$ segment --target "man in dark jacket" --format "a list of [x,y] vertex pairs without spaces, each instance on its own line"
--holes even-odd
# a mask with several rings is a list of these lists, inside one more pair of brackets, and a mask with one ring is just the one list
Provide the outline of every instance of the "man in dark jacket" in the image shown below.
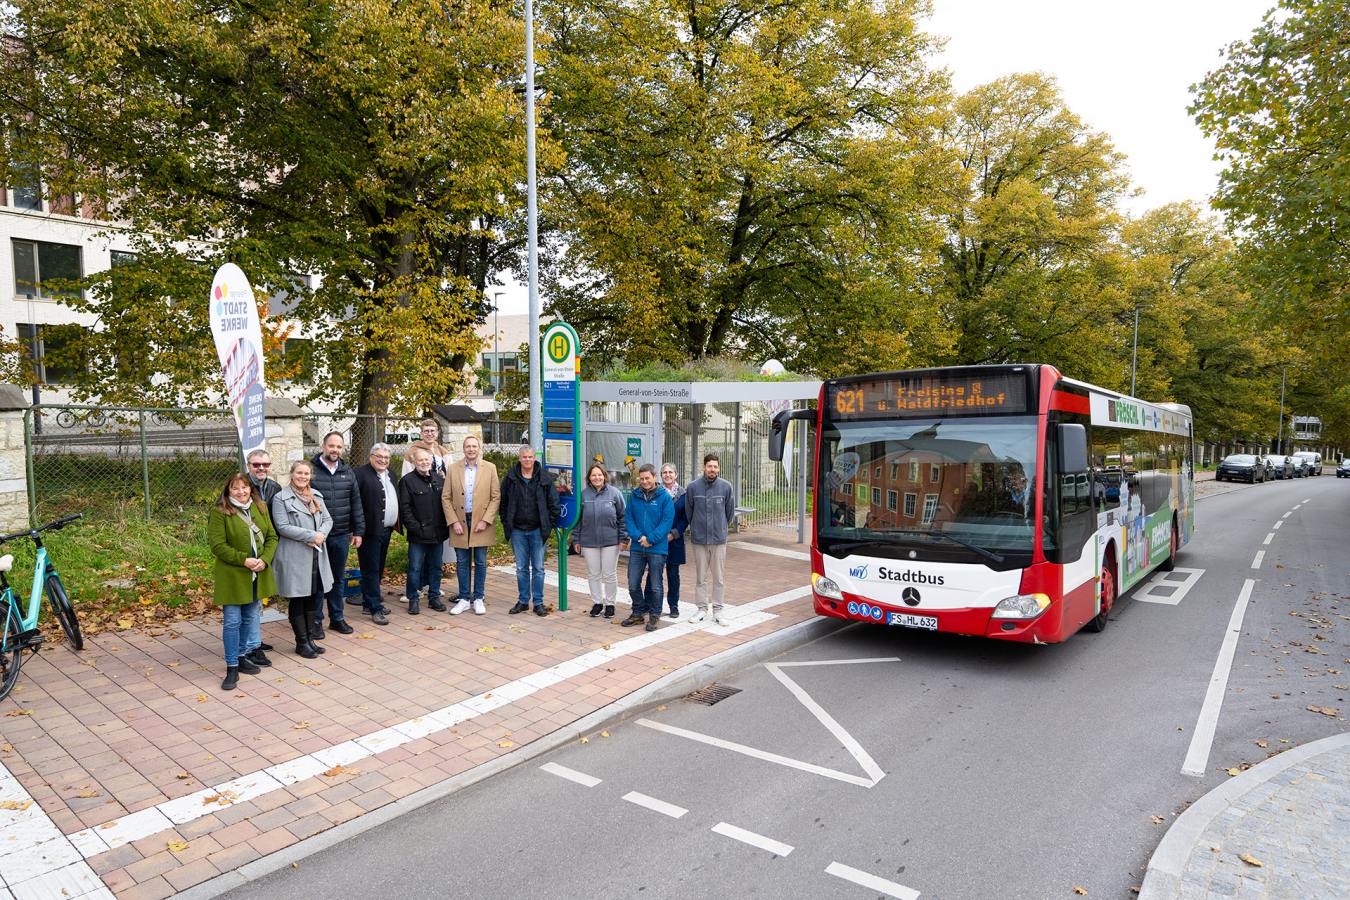
[[[334,578],[332,587],[326,595],[327,610],[335,631],[350,633],[345,623],[343,596],[347,558],[351,547],[360,548],[366,527],[360,495],[353,469],[341,459],[346,444],[342,434],[334,431],[325,436],[321,451],[313,460],[313,489],[320,493],[333,520],[333,525],[325,544]],[[321,639],[324,635],[322,624],[325,607],[321,603],[311,630],[311,638]],[[336,627],[339,622],[344,622],[344,628]]]
[[698,609],[690,621],[701,623],[710,613],[716,625],[723,625],[724,568],[729,526],[735,516],[734,490],[729,482],[720,478],[720,463],[718,455],[710,452],[703,457],[703,476],[688,484],[683,497],[688,527],[687,534],[695,564],[696,580],[695,598]]
[[523,447],[519,454],[519,460],[502,480],[499,512],[505,537],[510,541],[515,559],[519,601],[508,612],[515,614],[529,610],[532,599],[535,615],[547,616],[543,600],[545,539],[561,515],[561,503],[551,475],[538,465],[532,447]]
[[361,575],[362,611],[371,616],[376,625],[387,625],[389,609],[382,602],[381,586],[391,535],[398,527],[399,503],[397,488],[390,471],[391,447],[385,443],[377,443],[372,446],[368,464],[355,468],[354,473],[358,484],[365,526],[358,552]]
[[415,468],[401,479],[398,487],[399,513],[408,541],[408,569],[406,587],[409,615],[420,614],[420,589],[426,585],[429,606],[439,612],[446,609],[440,598],[444,542],[448,539],[449,529],[441,501],[444,484],[444,475],[433,468],[433,456],[425,447],[415,447],[410,453]]
[[247,457],[248,469],[247,473],[252,486],[256,489],[264,503],[270,508],[271,501],[281,490],[279,483],[271,477],[271,470],[272,464],[270,454],[264,449],[255,449],[249,453]]

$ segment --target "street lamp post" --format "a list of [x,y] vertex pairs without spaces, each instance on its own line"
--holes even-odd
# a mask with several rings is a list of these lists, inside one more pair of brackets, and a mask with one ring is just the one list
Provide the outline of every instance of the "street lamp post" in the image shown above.
[[529,430],[531,447],[541,448],[542,428],[542,403],[540,375],[540,351],[537,255],[537,216],[536,193],[535,106],[533,21],[533,1],[525,0],[526,82],[527,196],[529,343],[529,387],[530,407]]
[[1285,396],[1285,385],[1286,367],[1282,366],[1281,390],[1279,410],[1277,425],[1276,445],[1275,454],[1283,453],[1282,443],[1283,435],[1283,411]]
[[1136,304],[1134,310],[1131,375],[1130,395],[1135,396],[1136,380],[1137,352],[1138,335],[1139,313],[1139,305]]

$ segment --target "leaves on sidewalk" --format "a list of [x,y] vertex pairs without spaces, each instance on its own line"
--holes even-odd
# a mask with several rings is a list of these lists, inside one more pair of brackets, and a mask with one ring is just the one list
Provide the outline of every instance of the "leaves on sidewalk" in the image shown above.
[[1151,815],[1150,819],[1153,824],[1163,824],[1165,821],[1164,817],[1156,815]]
[[1257,868],[1264,867],[1264,864],[1259,860],[1249,854],[1244,853],[1239,855],[1239,859],[1249,866]]
[[323,772],[322,775],[328,778],[335,778],[346,774],[355,775],[359,774],[359,770],[343,765],[339,764]]
[[34,713],[32,709],[15,709],[6,713],[6,717],[13,717],[30,716]]
[[1319,706],[1310,704],[1305,707],[1308,711],[1321,714],[1330,717],[1337,717],[1340,712],[1339,708],[1324,706]]
[[32,804],[32,800],[19,801],[13,800],[0,801],[0,809],[14,811],[23,811],[29,808]]
[[1077,885],[1072,887],[1072,892],[1077,895],[1084,895],[1084,896],[1088,894],[1088,890],[1084,887]]
[[168,850],[177,853],[187,849],[189,845],[187,842],[177,839],[173,839],[168,841],[166,845]]

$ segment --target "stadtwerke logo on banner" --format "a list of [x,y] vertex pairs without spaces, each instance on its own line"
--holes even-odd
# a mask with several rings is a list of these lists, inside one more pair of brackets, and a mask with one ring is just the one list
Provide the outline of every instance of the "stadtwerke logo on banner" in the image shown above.
[[266,434],[264,404],[264,364],[260,324],[254,294],[245,275],[237,265],[228,262],[218,270],[213,281],[210,298],[210,324],[225,382],[228,403],[234,415],[244,454],[263,447]]

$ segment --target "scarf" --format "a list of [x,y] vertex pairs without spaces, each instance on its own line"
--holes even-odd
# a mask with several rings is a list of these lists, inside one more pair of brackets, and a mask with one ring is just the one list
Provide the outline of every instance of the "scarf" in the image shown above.
[[292,491],[310,513],[316,516],[320,508],[319,500],[314,496],[311,484],[303,493],[292,486]]

